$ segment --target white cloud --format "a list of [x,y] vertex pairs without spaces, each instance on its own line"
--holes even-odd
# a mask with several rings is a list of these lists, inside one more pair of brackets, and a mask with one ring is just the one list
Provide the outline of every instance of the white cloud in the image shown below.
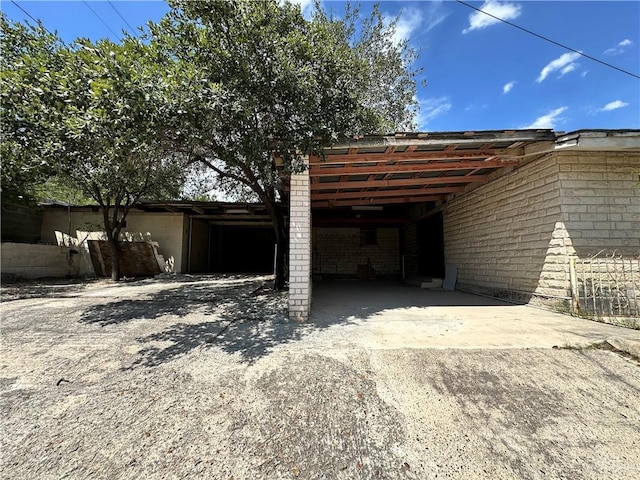
[[603,53],[605,55],[612,56],[621,54],[625,51],[626,47],[632,46],[633,42],[629,39],[624,39],[617,44],[613,47],[605,50]]
[[428,3],[426,8],[423,7],[424,12],[426,17],[425,25],[422,30],[424,33],[428,32],[444,21],[451,12],[445,12],[442,7],[443,1],[441,0],[435,0]]
[[404,9],[401,14],[397,22],[393,38],[396,43],[399,43],[410,38],[413,31],[420,27],[423,19],[421,10],[415,9]]
[[506,94],[510,92],[513,88],[517,82],[515,81],[511,81],[509,82],[503,86],[503,93]]
[[610,111],[614,110],[628,106],[628,103],[624,102],[620,100],[616,100],[606,104],[602,109],[601,107],[600,111]]
[[509,20],[517,18],[521,12],[521,6],[517,4],[504,2],[500,2],[493,0],[486,0],[484,4],[480,7],[481,13],[477,11],[469,15],[469,27],[463,30],[462,33],[467,33],[473,30],[482,29],[501,22],[501,21],[486,14],[484,12],[504,20]]
[[564,106],[551,111],[550,112],[535,119],[533,123],[523,128],[532,129],[551,129],[555,128],[555,124],[562,119],[560,115],[567,110],[568,107]]
[[418,99],[419,111],[416,120],[417,126],[419,131],[425,131],[429,123],[430,122],[437,117],[445,114],[451,110],[452,106],[449,97],[436,97],[434,98]]
[[[561,70],[561,76],[577,68],[577,64],[572,63],[581,56],[579,53],[571,52],[562,55],[556,59],[548,63],[541,71],[539,77],[535,80],[539,83],[543,81],[550,74],[557,70]],[[574,67],[564,72],[564,70],[573,65]]]
[[561,77],[572,71],[573,71],[580,65],[576,63],[570,63],[570,64],[564,67],[561,71],[559,77]]

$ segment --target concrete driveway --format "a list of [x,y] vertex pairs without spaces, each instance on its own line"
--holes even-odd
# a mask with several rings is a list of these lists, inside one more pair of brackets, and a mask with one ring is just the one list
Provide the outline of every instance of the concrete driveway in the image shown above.
[[637,361],[608,350],[549,348],[592,344],[608,338],[639,339],[637,332],[456,293],[438,295],[398,285],[369,284],[316,284],[313,322],[299,325],[286,320],[286,296],[263,289],[265,277],[168,277],[114,285],[106,283],[3,286],[0,374],[3,479],[72,478],[359,479],[508,478],[635,479],[640,477],[640,368]]
[[[531,348],[584,347],[608,340],[631,349],[640,357],[640,331],[618,327],[523,305],[516,305],[485,297],[456,291],[425,290],[394,282],[347,281],[318,282],[314,284],[312,317],[317,325],[332,324],[346,338],[366,348]],[[343,320],[336,324],[336,318]]]

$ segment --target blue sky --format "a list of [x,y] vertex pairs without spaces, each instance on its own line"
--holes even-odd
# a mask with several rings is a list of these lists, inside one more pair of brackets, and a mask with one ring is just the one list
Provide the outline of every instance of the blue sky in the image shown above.
[[[397,34],[399,38],[406,38],[419,54],[418,65],[423,68],[422,80],[428,85],[419,87],[417,98],[420,104],[419,131],[442,131],[527,128],[553,128],[559,132],[590,128],[640,128],[640,80],[486,16],[454,1],[380,2],[382,11],[390,17],[400,15]],[[640,76],[640,1],[543,1],[467,2],[538,34],[634,74]],[[143,25],[149,20],[158,21],[168,9],[164,2],[156,1],[42,1],[20,1],[15,2],[34,17],[40,19],[49,30],[56,30],[64,40],[70,41],[80,36],[94,39],[105,37],[117,40],[121,30]],[[4,0],[0,7],[11,20],[23,21],[29,18],[13,2]],[[343,2],[323,1],[323,7],[339,12],[343,10]],[[295,0],[309,11],[311,0]],[[372,2],[361,2],[364,11],[370,9]]]

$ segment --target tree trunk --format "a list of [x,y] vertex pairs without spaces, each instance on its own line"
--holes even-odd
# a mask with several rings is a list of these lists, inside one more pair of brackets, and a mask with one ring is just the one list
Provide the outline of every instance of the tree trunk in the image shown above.
[[[119,236],[121,228],[118,227],[116,219],[116,225],[112,224],[109,217],[109,210],[103,205],[101,205],[105,230],[106,232],[108,242],[111,248],[111,281],[119,281],[121,276],[120,271],[120,253]],[[113,217],[117,219],[117,208]]]
[[113,237],[109,238],[109,242],[111,249],[112,253],[111,260],[111,280],[116,282],[120,280],[121,276],[120,271],[120,245],[118,239]]
[[276,241],[276,260],[274,280],[274,290],[280,290],[284,289],[286,282],[286,265],[289,237],[287,228],[282,213],[276,204],[275,201],[269,198],[262,198],[272,222]]
[[280,290],[284,289],[286,281],[286,268],[285,270],[288,248],[288,234],[282,213],[278,212],[276,218],[272,218],[276,241],[276,259],[274,283],[274,290]]

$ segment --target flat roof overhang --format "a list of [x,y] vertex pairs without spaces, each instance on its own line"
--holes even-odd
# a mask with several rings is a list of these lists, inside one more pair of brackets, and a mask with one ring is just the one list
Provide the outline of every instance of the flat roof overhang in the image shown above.
[[[325,208],[443,201],[450,195],[465,192],[472,186],[488,182],[501,170],[505,172],[518,165],[527,157],[543,154],[553,150],[555,139],[554,131],[547,129],[494,131],[413,133],[397,133],[393,135],[361,137],[324,149],[309,156],[309,170],[312,208]],[[283,171],[284,163],[276,154],[275,158],[276,166]]]
[[[133,205],[132,212],[165,213],[173,213],[184,214],[191,218],[204,220],[211,224],[224,226],[271,227],[272,222],[267,209],[263,204],[253,203],[211,202],[197,202],[185,200],[186,201],[142,201]],[[41,205],[46,208],[69,208],[74,212],[96,212],[100,209],[98,205],[70,206],[58,203],[45,203]]]

